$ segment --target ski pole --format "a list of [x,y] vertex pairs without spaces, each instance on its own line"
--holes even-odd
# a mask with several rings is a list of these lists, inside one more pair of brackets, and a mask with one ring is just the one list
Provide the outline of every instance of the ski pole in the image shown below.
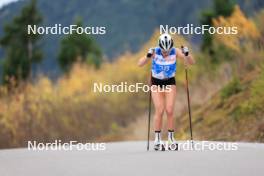
[[[191,138],[192,148],[194,148],[193,146],[193,142],[192,127],[192,119],[191,112],[190,101],[189,92],[188,77],[188,69],[186,64],[185,66],[185,70],[186,86],[187,98],[188,106],[189,122],[190,130],[190,134]],[[183,46],[180,47],[183,49]]]
[[[151,90],[150,88],[149,96],[149,107],[148,111],[149,109],[148,118],[148,127],[147,142],[147,151],[149,151],[149,147],[150,133],[150,126],[151,112]],[[150,81],[150,86],[151,88],[151,79]]]

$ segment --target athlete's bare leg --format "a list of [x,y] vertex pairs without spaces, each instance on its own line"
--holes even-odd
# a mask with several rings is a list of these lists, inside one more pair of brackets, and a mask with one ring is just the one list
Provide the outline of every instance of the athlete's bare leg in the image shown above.
[[165,109],[167,117],[167,124],[168,122],[167,126],[168,130],[174,130],[174,110],[176,95],[176,86],[174,85],[170,85],[171,87],[170,91],[166,92],[165,93]]
[[163,92],[155,91],[159,88],[158,87],[154,85],[152,86],[154,91],[152,91],[152,98],[154,105],[155,109],[154,120],[154,130],[156,131],[160,131],[162,127],[162,117],[164,113],[165,109],[165,92]]

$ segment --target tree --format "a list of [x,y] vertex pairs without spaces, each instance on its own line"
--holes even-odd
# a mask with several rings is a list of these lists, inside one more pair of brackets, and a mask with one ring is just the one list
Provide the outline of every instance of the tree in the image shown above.
[[[60,63],[61,68],[64,72],[68,72],[71,68],[74,63],[78,61],[93,65],[97,68],[99,68],[101,64],[102,60],[102,54],[101,50],[93,38],[89,37],[86,33],[78,34],[76,31],[71,34],[67,35],[66,37],[62,39],[58,59],[59,65]],[[78,19],[76,23],[77,27],[82,27],[82,23],[80,19]]]
[[214,9],[216,17],[220,16],[227,17],[231,15],[234,9],[235,5],[235,4],[234,0],[214,0]]
[[3,82],[9,84],[11,79],[16,81],[17,83],[23,80],[27,80],[31,75],[31,68],[33,63],[37,63],[41,61],[42,57],[42,52],[39,47],[40,35],[36,34],[28,34],[27,28],[29,24],[32,25],[39,25],[42,20],[41,14],[37,11],[37,4],[36,0],[32,0],[30,3],[23,8],[19,16],[15,17],[12,22],[6,25],[4,29],[5,35],[0,39],[0,43],[5,50],[6,56],[5,54],[5,59],[3,63]]
[[[225,50],[216,49],[220,46],[224,47],[224,48],[229,50],[229,53],[233,53],[237,56],[236,63],[237,61],[236,66],[238,66],[238,74],[242,74],[245,69],[246,71],[245,67],[252,64],[252,58],[250,57],[243,57],[243,55],[247,55],[244,53],[258,53],[257,44],[261,36],[261,34],[259,30],[253,21],[246,17],[242,11],[240,10],[239,6],[235,6],[234,12],[233,12],[231,16],[227,17],[223,17],[221,16],[217,18],[213,19],[213,25],[217,27],[224,27],[233,26],[237,27],[238,31],[238,35],[222,35],[218,34],[214,35],[214,47],[216,51],[220,51],[217,53],[221,54],[225,52]],[[221,58],[225,58],[227,57],[223,57]],[[234,57],[229,57],[232,58]]]
[[240,6],[235,6],[234,12],[231,16],[224,18],[225,17],[220,17],[213,19],[213,25],[217,27],[223,26],[221,27],[236,26],[239,30],[239,35],[223,35],[217,34],[213,37],[217,42],[222,44],[231,49],[237,52],[241,52],[241,50],[245,50],[246,48],[250,49],[254,48],[254,43],[256,43],[257,39],[259,39],[261,35],[258,29],[252,20],[248,19],[243,13],[239,7]]
[[[203,25],[210,25],[210,27],[213,23],[213,19],[218,17],[220,16],[227,17],[231,15],[234,9],[235,5],[235,4],[234,0],[214,0],[213,8],[212,9],[208,9],[202,12],[200,23]],[[203,51],[207,51],[210,55],[213,55],[214,52],[212,47],[213,39],[212,35],[211,35],[206,31],[204,35],[202,40],[202,44],[201,48]]]
[[[201,48],[203,51],[207,51],[212,52],[210,49],[212,45],[212,37],[210,33],[209,32],[205,32],[202,39],[202,44]],[[212,23],[212,19],[213,19],[215,15],[213,11],[211,10],[206,10],[202,12],[202,16],[201,21],[200,19],[202,25],[210,25],[211,27]]]

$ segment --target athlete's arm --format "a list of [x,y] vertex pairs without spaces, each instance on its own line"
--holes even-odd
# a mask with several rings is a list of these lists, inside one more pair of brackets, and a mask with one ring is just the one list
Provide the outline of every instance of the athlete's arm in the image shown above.
[[191,65],[195,64],[195,61],[193,57],[189,52],[187,53],[182,53],[184,52],[180,49],[176,48],[176,57],[179,58],[183,59],[185,61],[189,64]]
[[140,60],[139,58],[138,65],[140,67],[144,66],[147,62],[153,58],[154,54],[154,50],[152,48],[150,49],[149,50],[146,56],[141,58]]

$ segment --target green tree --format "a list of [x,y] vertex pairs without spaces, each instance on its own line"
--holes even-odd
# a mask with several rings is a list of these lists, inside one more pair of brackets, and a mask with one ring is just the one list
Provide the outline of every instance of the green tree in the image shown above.
[[[95,40],[86,34],[85,33],[79,34],[75,31],[73,33],[66,36],[62,39],[58,58],[58,61],[61,67],[61,68],[64,72],[68,72],[71,68],[74,63],[78,61],[92,65],[93,65],[97,68],[99,68],[101,64],[102,60],[102,53],[100,48],[95,41]],[[77,27],[82,27],[82,22],[79,18],[76,23]]]
[[[234,9],[235,5],[235,4],[234,0],[214,0],[214,3],[212,9],[209,9],[202,11],[200,23],[203,25],[212,25],[212,22],[213,18],[218,18],[216,17],[222,16],[227,17],[231,15]],[[215,54],[214,53],[213,46],[213,38],[211,34],[210,34],[206,31],[204,35],[202,40],[202,44],[201,48],[202,50],[207,52],[211,55]]]
[[235,5],[236,4],[234,0],[214,0],[214,9],[216,16],[222,16],[227,17],[231,15],[234,9]]
[[42,52],[39,47],[40,35],[31,33],[32,34],[28,34],[28,25],[39,25],[42,20],[41,14],[37,11],[37,4],[36,0],[32,0],[30,3],[23,8],[19,16],[15,17],[12,22],[6,25],[4,28],[5,35],[0,39],[0,43],[5,50],[5,59],[3,62],[3,82],[9,84],[11,79],[15,79],[17,83],[23,80],[27,80],[31,75],[31,68],[33,63],[37,63],[41,61],[42,57]]
[[[202,51],[209,51],[212,55],[211,51],[212,52],[211,48],[212,44],[212,37],[210,33],[206,31],[203,36],[202,40],[202,44],[201,47]],[[202,12],[202,15],[201,20],[200,20],[202,25],[210,25],[211,27],[212,23],[212,19],[213,19],[215,15],[213,11],[214,10],[206,10]]]

